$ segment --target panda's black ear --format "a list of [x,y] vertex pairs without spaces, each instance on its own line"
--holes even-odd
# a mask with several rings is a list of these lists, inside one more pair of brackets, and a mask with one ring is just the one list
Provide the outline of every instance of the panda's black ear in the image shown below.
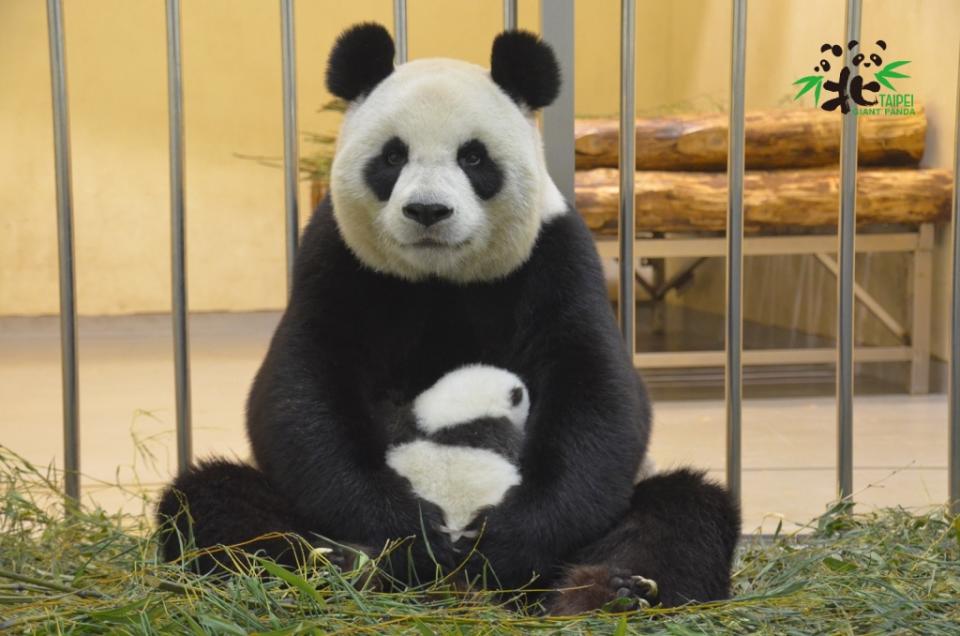
[[559,66],[551,47],[534,34],[524,31],[506,31],[497,36],[493,44],[491,58],[491,76],[494,82],[515,101],[535,110],[551,104],[559,94],[561,79]]
[[373,88],[392,73],[395,49],[393,41],[388,31],[381,25],[374,23],[362,23],[349,28],[339,36],[330,53],[326,74],[326,85],[329,92],[349,102],[370,93]]

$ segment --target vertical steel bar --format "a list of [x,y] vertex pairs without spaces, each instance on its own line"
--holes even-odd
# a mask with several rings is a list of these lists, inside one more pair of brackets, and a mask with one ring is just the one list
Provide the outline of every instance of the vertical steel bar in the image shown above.
[[[857,163],[857,135],[858,123],[856,105],[851,100],[849,112],[842,115],[840,174],[840,212],[838,238],[838,290],[836,391],[837,395],[837,438],[838,493],[841,498],[851,495],[853,488],[853,408],[854,374],[853,358],[854,342],[854,274],[855,252]],[[861,0],[847,0],[845,26],[845,44],[860,38],[861,10]],[[857,68],[850,62],[855,52],[847,49],[844,56],[844,64],[855,76]]]
[[619,175],[619,301],[618,306],[620,326],[631,361],[636,351],[635,332],[635,285],[634,281],[635,209],[635,144],[636,140],[635,97],[636,8],[634,0],[621,0],[620,69]]
[[542,111],[542,126],[545,156],[549,173],[560,191],[571,204],[574,199],[575,153],[574,76],[574,0],[551,0],[541,6],[541,33],[543,38],[552,48],[559,64],[561,75],[560,93],[554,102]]
[[503,0],[503,28],[505,31],[510,30],[516,30],[518,23],[518,0]]
[[60,0],[47,0],[47,12],[51,81],[57,212],[60,314],[64,463],[64,487],[68,500],[77,501],[80,495],[79,406],[77,342],[71,163],[62,4]]
[[401,64],[406,63],[408,56],[407,31],[407,5],[406,0],[393,0],[394,30],[394,35],[396,50],[396,64]]
[[173,325],[178,469],[182,474],[189,467],[192,457],[191,407],[188,340],[185,243],[184,148],[181,39],[180,30],[180,0],[166,0],[167,69],[168,73],[169,156],[171,219],[172,298],[172,315]]
[[951,312],[949,388],[949,438],[948,445],[949,483],[948,488],[950,507],[953,514],[960,515],[960,61],[958,61],[957,106],[955,122],[954,171],[954,187],[952,207],[952,289]]
[[289,294],[292,287],[294,266],[298,244],[299,220],[299,161],[297,107],[294,8],[294,0],[280,0],[283,91],[284,174],[286,226],[285,224],[286,241],[287,289]]
[[728,159],[727,163],[728,183],[726,281],[726,354],[725,377],[726,429],[726,471],[727,487],[739,503],[741,496],[742,352],[743,201],[745,158],[745,76],[747,9],[747,0],[732,0],[732,37]]

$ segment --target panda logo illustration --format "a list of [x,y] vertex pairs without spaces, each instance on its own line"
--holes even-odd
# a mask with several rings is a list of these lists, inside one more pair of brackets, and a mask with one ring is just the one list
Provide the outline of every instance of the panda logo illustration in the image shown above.
[[[862,107],[875,106],[879,102],[876,97],[884,87],[895,93],[897,92],[890,80],[910,77],[894,70],[910,62],[905,60],[899,60],[887,63],[885,67],[882,55],[887,50],[887,43],[883,40],[875,41],[877,50],[869,53],[860,49],[860,42],[852,39],[847,45],[847,50],[853,54],[848,65],[841,66],[836,80],[829,79],[827,74],[836,69],[845,49],[839,44],[824,43],[819,50],[824,56],[813,69],[816,74],[803,77],[795,81],[794,85],[803,85],[794,99],[798,99],[810,90],[814,90],[814,103],[824,110],[833,111],[838,109],[845,114],[851,111],[850,102]],[[823,88],[837,95],[820,105],[820,95]],[[867,81],[861,73],[872,72],[875,79]]]

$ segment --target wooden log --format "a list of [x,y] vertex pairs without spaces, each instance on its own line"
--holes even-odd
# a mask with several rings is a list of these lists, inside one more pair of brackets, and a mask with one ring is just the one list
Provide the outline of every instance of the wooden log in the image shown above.
[[[836,168],[795,170],[748,171],[745,176],[745,228],[749,231],[836,226],[839,197],[839,174]],[[703,172],[639,171],[636,175],[636,227],[638,231],[721,231],[726,228],[727,180],[724,173]],[[873,169],[859,170],[857,188],[857,220],[859,225],[880,224],[915,224],[948,220],[953,180],[949,171],[938,169]],[[618,221],[618,171],[613,169],[577,171],[575,182],[577,209],[593,232],[616,233]]]
[[[838,164],[841,118],[837,113],[811,109],[756,111],[746,114],[746,164],[748,169],[768,169],[828,166]],[[725,170],[728,118],[725,113],[638,118],[636,132],[636,167],[640,170]],[[914,116],[869,116],[861,118],[859,124],[859,163],[865,166],[916,166],[923,154],[927,119],[921,108]],[[618,121],[610,119],[577,119],[575,129],[576,168],[618,167]]]

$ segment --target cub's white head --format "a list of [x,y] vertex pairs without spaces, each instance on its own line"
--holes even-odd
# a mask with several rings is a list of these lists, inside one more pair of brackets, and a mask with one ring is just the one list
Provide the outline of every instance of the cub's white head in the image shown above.
[[553,101],[559,90],[559,70],[551,49],[532,34],[517,31],[500,34],[493,44],[490,70],[451,59],[422,59],[393,68],[394,45],[389,33],[377,24],[360,24],[343,33],[332,50],[327,71],[327,89],[350,103],[341,128],[331,174],[331,195],[336,222],[347,245],[366,266],[412,281],[432,277],[463,283],[501,278],[527,260],[543,221],[566,210],[566,204],[548,174],[534,112]]
[[479,420],[504,418],[510,421],[517,430],[523,431],[530,408],[530,396],[525,384],[518,376],[506,370],[488,365],[475,364],[462,367],[448,373],[417,397],[413,405],[413,412],[419,429],[428,434],[435,433],[443,429]]

